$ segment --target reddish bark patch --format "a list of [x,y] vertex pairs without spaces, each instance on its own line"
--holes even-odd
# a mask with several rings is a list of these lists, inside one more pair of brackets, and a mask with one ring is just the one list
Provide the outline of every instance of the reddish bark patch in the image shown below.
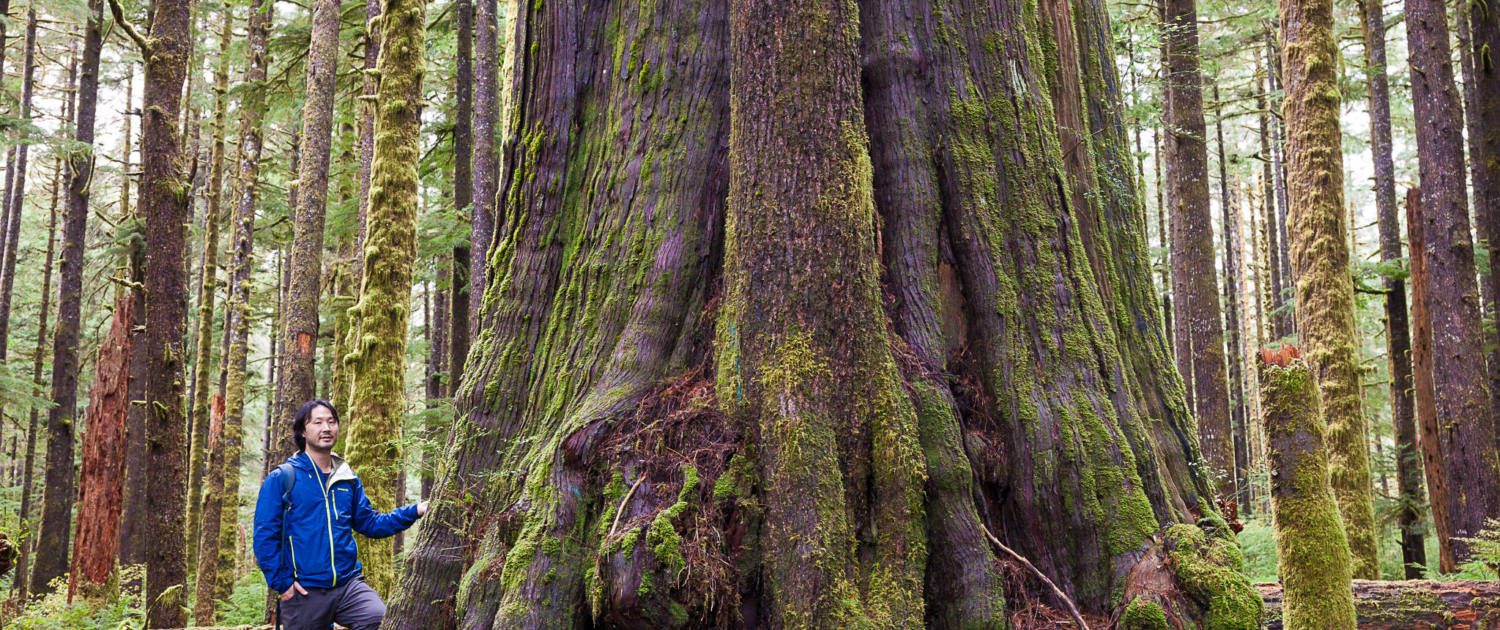
[[1280,349],[1268,348],[1261,349],[1260,353],[1260,357],[1263,363],[1284,367],[1288,366],[1292,360],[1300,358],[1300,354],[1296,347],[1289,344],[1283,343]]
[[87,429],[83,437],[83,457],[76,529],[76,540],[70,573],[68,598],[72,600],[82,579],[87,587],[105,585],[114,567],[122,504],[126,438],[126,418],[129,407],[129,371],[132,346],[130,331],[134,320],[135,303],[132,295],[128,294],[116,300],[111,329],[99,350],[94,382],[91,388],[87,413]]

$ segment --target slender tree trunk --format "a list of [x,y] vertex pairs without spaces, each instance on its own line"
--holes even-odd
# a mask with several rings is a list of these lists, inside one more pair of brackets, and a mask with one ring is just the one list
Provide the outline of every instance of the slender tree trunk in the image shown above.
[[[406,408],[404,380],[406,343],[416,243],[420,106],[424,66],[425,0],[387,0],[380,24],[383,51],[379,61],[379,84],[366,241],[362,253],[365,271],[358,304],[351,310],[351,352],[345,362],[350,371],[351,395],[346,417],[351,419],[345,448],[350,465],[359,471],[373,508],[384,512],[395,508],[392,492],[401,455],[398,441]],[[395,579],[391,541],[356,537],[366,579],[382,596],[388,596]]]
[[70,603],[80,590],[86,598],[103,597],[114,573],[124,485],[126,413],[128,405],[128,384],[132,349],[131,329],[135,323],[135,293],[127,288],[116,297],[111,327],[99,351],[87,414],[88,428],[83,437],[83,451],[76,537],[73,549],[68,596]]
[[[216,460],[217,469],[209,471],[205,491],[219,495],[217,511],[207,502],[204,507],[194,614],[195,622],[201,625],[210,625],[215,621],[217,601],[229,599],[236,570],[236,541],[240,502],[239,483],[245,407],[249,325],[248,321],[255,219],[263,140],[264,90],[246,91],[241,101],[240,133],[236,159],[238,182],[232,241],[233,256],[226,301],[225,334],[229,341],[221,372],[225,375],[223,429]],[[248,47],[245,84],[258,85],[265,81],[269,61],[266,47],[272,14],[261,9],[262,2],[258,0],[250,6],[247,43]],[[216,528],[210,520],[218,520]]]
[[1325,60],[1337,58],[1332,0],[1280,0],[1286,87],[1283,109],[1288,135],[1290,217],[1287,226],[1293,256],[1299,340],[1308,357],[1320,391],[1321,413],[1325,424],[1330,482],[1337,501],[1353,562],[1353,575],[1363,580],[1380,578],[1372,502],[1367,428],[1364,416],[1350,256],[1350,226],[1346,224],[1337,67]]
[[500,188],[497,138],[501,107],[498,79],[500,56],[499,24],[496,0],[477,0],[475,19],[475,55],[473,85],[473,200],[471,206],[471,256],[468,274],[470,284],[468,295],[470,302],[468,311],[471,316],[470,335],[476,334],[488,275],[488,254],[498,220],[504,220],[498,213]]
[[[344,363],[344,358],[348,353],[348,335],[350,320],[348,310],[355,302],[354,294],[357,290],[355,283],[356,249],[359,236],[340,233],[337,249],[338,262],[333,283],[334,296],[330,298],[334,319],[332,372],[329,399],[336,409],[347,409],[349,390],[347,368]],[[341,178],[341,195],[346,203],[355,197],[354,186],[349,177]],[[289,439],[284,439],[274,455],[268,452],[266,462],[283,461],[284,457],[276,458],[283,451],[290,451],[294,446]],[[353,151],[346,151],[340,158],[347,165],[357,167]],[[346,137],[355,130],[347,121],[341,128]]]
[[[1495,427],[1489,414],[1491,401],[1483,358],[1484,354],[1472,242],[1470,228],[1458,94],[1454,82],[1445,4],[1431,0],[1407,0],[1408,43],[1421,184],[1422,233],[1427,277],[1444,279],[1424,284],[1424,300],[1431,327],[1433,380],[1443,473],[1448,483],[1448,530],[1457,562],[1467,561],[1471,552],[1461,538],[1474,536],[1483,528],[1485,517],[1500,511],[1500,458],[1495,447]],[[1429,493],[1440,490],[1433,484]]]
[[226,7],[222,14],[218,61],[215,78],[216,89],[213,144],[211,148],[206,210],[204,219],[205,237],[204,261],[199,278],[199,315],[196,347],[198,360],[195,366],[193,405],[191,416],[194,427],[190,458],[188,521],[188,563],[196,570],[199,565],[198,552],[202,544],[199,536],[202,520],[203,492],[210,412],[210,376],[212,369],[215,305],[218,283],[218,262],[219,228],[222,221],[224,161],[229,81],[228,53],[233,33],[233,12]]
[[[474,8],[471,0],[457,0],[457,66],[455,76],[456,118],[454,122],[454,206],[467,206],[473,216],[473,156],[474,144],[473,77],[474,69],[473,50]],[[469,348],[471,328],[477,327],[477,311],[473,313],[475,320],[471,323],[470,300],[471,280],[470,269],[474,242],[471,234],[470,242],[453,248],[452,270],[447,290],[443,291],[446,315],[443,319],[448,325],[444,334],[445,364],[439,368],[448,372],[443,396],[450,396],[458,390]]]
[[[147,490],[146,469],[146,423],[149,412],[143,405],[131,404],[126,412],[126,437],[124,514],[121,519],[119,540],[121,565],[144,565],[146,556],[146,494]],[[144,400],[148,365],[144,352],[131,352],[130,359],[129,401]],[[137,296],[134,325],[131,330],[131,348],[143,348],[147,306],[144,296],[136,289]],[[131,111],[134,72],[132,63],[126,94],[123,152],[127,173],[130,153],[131,117],[137,113]],[[121,216],[137,222],[139,218],[129,211],[129,176],[122,178],[121,195]],[[140,251],[135,251],[129,276],[133,282],[141,282],[139,263]],[[138,585],[138,580],[132,580],[131,585]]]
[[[1351,558],[1337,504],[1329,482],[1329,459],[1334,456],[1325,445],[1325,426],[1319,411],[1322,406],[1314,368],[1294,358],[1290,364],[1261,363],[1260,376],[1272,475],[1273,515],[1280,575],[1283,588],[1282,621],[1286,630],[1355,630],[1356,619],[1351,587]],[[1297,182],[1298,148],[1291,150],[1293,182]],[[1294,90],[1297,84],[1294,56],[1289,55],[1288,66],[1294,78],[1289,84]],[[1288,51],[1296,51],[1296,31],[1287,31]],[[1286,29],[1288,0],[1282,0],[1282,22]],[[1331,24],[1331,2],[1324,6]],[[1289,126],[1295,132],[1298,126],[1294,120]],[[1292,201],[1295,213],[1298,200]]]
[[[8,337],[21,223],[24,211],[28,165],[29,141],[23,141],[17,149],[16,180],[12,199],[7,200],[11,208],[5,249],[4,273],[0,275],[0,361],[5,361],[8,355]],[[31,120],[31,105],[34,88],[34,75],[38,24],[34,5],[28,5],[26,33],[22,63],[22,86],[19,118],[28,126]]]
[[188,291],[185,265],[189,188],[177,124],[187,63],[191,57],[190,0],[154,0],[145,75],[141,144],[142,170],[139,204],[148,240],[145,258],[145,290],[149,297],[144,348],[149,366],[144,402],[147,406],[148,516],[145,601],[150,602],[145,619],[145,628],[168,628],[184,626],[186,597],[185,530],[184,526],[188,454],[186,419],[184,415],[184,344]]
[[[19,600],[24,601],[28,594],[29,563],[30,551],[34,546],[34,532],[31,526],[31,511],[36,442],[39,413],[35,406],[30,410],[21,475],[21,496],[18,517],[22,546],[13,579],[13,589]],[[49,311],[52,288],[52,275],[57,237],[58,202],[63,184],[62,175],[63,162],[59,156],[55,162],[48,228],[48,243],[43,272],[42,296],[38,315],[37,344],[33,354],[33,368],[32,381],[35,385],[35,396],[43,396],[43,373]],[[75,83],[77,70],[76,47],[70,44],[70,66],[69,87]],[[65,119],[70,119],[73,107],[72,95],[67,100]]]
[[[297,201],[290,257],[288,299],[282,318],[280,341],[283,355],[277,379],[276,397],[278,409],[274,434],[289,434],[293,416],[301,404],[316,397],[316,379],[315,362],[320,320],[319,304],[323,259],[325,213],[327,197],[339,31],[340,0],[319,0],[314,3],[312,34],[307,61],[307,95],[303,110]],[[268,459],[265,464],[271,467],[279,464]]]
[[1277,339],[1285,338],[1287,332],[1286,327],[1285,296],[1280,244],[1284,237],[1285,224],[1278,219],[1274,169],[1279,168],[1271,144],[1270,121],[1270,106],[1267,95],[1274,88],[1268,63],[1265,69],[1266,77],[1263,90],[1258,91],[1256,101],[1259,117],[1260,156],[1262,163],[1262,175],[1263,193],[1262,205],[1267,244],[1267,262],[1270,296],[1269,307],[1271,312],[1266,317],[1271,328],[1271,336]]
[[[35,548],[37,561],[30,583],[34,593],[49,593],[53,590],[51,582],[66,573],[69,555],[70,518],[76,496],[73,427],[77,403],[78,355],[85,231],[89,210],[89,187],[92,177],[93,156],[83,151],[70,157],[67,212],[63,227],[59,289],[58,329],[55,335],[51,399],[55,406],[48,410],[47,433],[47,456],[40,534]],[[81,146],[92,146],[97,106],[99,62],[102,43],[103,0],[90,0],[89,18],[84,27],[82,60],[77,95],[77,116],[73,139]]]
[[1427,285],[1429,281],[1424,240],[1422,194],[1419,187],[1408,188],[1406,199],[1409,250],[1413,253],[1410,259],[1410,276],[1412,288],[1411,316],[1414,346],[1412,351],[1413,387],[1417,440],[1428,486],[1428,499],[1439,546],[1439,572],[1451,573],[1457,570],[1448,515],[1450,499],[1437,423],[1437,407],[1434,382],[1432,326],[1427,304]]
[[[1390,403],[1396,447],[1397,480],[1404,575],[1406,579],[1422,579],[1426,562],[1421,507],[1425,500],[1420,457],[1417,452],[1411,356],[1412,346],[1407,307],[1406,280],[1388,275],[1384,278],[1387,355],[1390,377]],[[1374,162],[1374,184],[1382,262],[1398,265],[1403,258],[1401,233],[1396,198],[1390,110],[1390,91],[1387,73],[1385,30],[1382,3],[1376,0],[1362,0],[1360,15],[1363,27],[1368,77],[1370,124],[1370,147]]]
[[1165,330],[1169,332],[1166,336],[1166,344],[1169,352],[1175,360],[1175,335],[1171,332],[1175,330],[1171,295],[1172,287],[1170,276],[1170,263],[1169,256],[1170,240],[1166,218],[1165,194],[1163,184],[1162,144],[1159,131],[1153,128],[1153,152],[1157,218],[1157,233],[1160,250],[1164,252],[1160,266],[1162,315]]
[[[425,407],[431,411],[441,406],[440,399],[445,396],[442,373],[448,364],[446,353],[446,337],[448,328],[447,313],[447,291],[440,290],[433,296],[433,281],[426,281],[424,285],[424,336],[428,344],[428,359],[426,363],[425,394],[427,401]],[[434,480],[432,472],[438,467],[441,454],[430,449],[431,445],[441,443],[442,432],[437,424],[429,417],[423,430],[428,448],[423,450],[423,460],[420,499],[429,500]],[[436,284],[442,286],[451,280],[450,269],[439,262]]]
[[1240,295],[1239,251],[1237,245],[1240,224],[1238,202],[1232,194],[1223,137],[1223,107],[1217,83],[1214,88],[1216,120],[1215,124],[1223,233],[1224,286],[1223,297],[1227,307],[1226,322],[1228,356],[1227,361],[1228,370],[1233,456],[1233,485],[1236,491],[1225,499],[1245,506],[1248,502],[1248,456],[1246,436],[1246,404],[1243,369],[1244,353],[1241,334],[1242,330]]
[[1214,262],[1214,242],[1208,188],[1206,126],[1203,115],[1195,0],[1170,0],[1165,4],[1169,113],[1167,146],[1172,228],[1172,287],[1179,308],[1174,323],[1176,330],[1178,365],[1193,392],[1190,398],[1197,417],[1200,442],[1220,494],[1233,497],[1234,451],[1224,346],[1224,334]]

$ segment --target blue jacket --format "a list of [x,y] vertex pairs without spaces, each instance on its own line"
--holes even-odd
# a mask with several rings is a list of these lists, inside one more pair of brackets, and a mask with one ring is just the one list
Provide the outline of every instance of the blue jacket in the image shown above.
[[289,523],[283,540],[283,482],[280,470],[273,470],[262,483],[256,504],[253,547],[257,562],[269,587],[279,593],[286,591],[295,580],[305,587],[331,588],[358,577],[362,569],[352,531],[373,539],[389,537],[410,527],[418,518],[416,505],[409,505],[383,514],[372,508],[359,479],[341,457],[333,455],[334,470],[325,487],[315,465],[305,453],[299,453],[287,459],[298,477],[291,490]]

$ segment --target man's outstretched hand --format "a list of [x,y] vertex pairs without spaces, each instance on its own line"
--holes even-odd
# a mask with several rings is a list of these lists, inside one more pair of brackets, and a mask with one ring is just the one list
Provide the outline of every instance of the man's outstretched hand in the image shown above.
[[306,590],[301,587],[299,583],[294,581],[293,585],[280,595],[280,601],[288,601],[298,594],[305,596],[308,594]]
[[424,501],[417,504],[417,513],[419,517],[423,517],[428,510],[429,504],[430,502]]

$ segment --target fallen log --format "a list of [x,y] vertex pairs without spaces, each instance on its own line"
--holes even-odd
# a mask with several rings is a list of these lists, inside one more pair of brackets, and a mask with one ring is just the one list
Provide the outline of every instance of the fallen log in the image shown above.
[[[1352,586],[1359,630],[1500,630],[1500,581],[1469,581],[1441,582],[1425,580],[1395,581],[1354,580]],[[1256,584],[1265,603],[1263,629],[1268,630],[1282,630],[1281,606],[1282,600],[1282,586],[1276,583]]]

